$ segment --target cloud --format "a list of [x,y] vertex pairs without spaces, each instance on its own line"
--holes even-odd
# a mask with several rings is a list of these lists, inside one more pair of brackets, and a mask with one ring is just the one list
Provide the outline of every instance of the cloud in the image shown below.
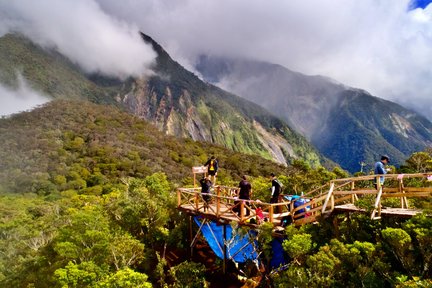
[[124,78],[130,76],[139,76],[149,72],[149,67],[154,60],[156,55],[152,48],[144,43],[140,36],[138,27],[117,19],[103,11],[97,2],[90,0],[75,0],[71,1],[53,0],[15,0],[11,1],[5,0],[0,0],[0,36],[9,32],[20,32],[43,47],[54,48],[82,67],[87,72],[98,72],[110,76]]
[[319,74],[324,75],[350,86],[364,89],[376,96],[398,102],[415,109],[432,118],[432,86],[430,82],[432,73],[432,4],[423,9],[411,9],[411,0],[354,0],[350,1],[330,0],[276,0],[272,1],[258,0],[145,0],[40,0],[36,2],[29,0],[0,0],[0,35],[12,31],[19,31],[44,47],[54,47],[89,72],[101,72],[106,75],[122,77],[138,76],[148,72],[147,68],[154,59],[155,55],[151,48],[143,43],[138,34],[139,30],[151,36],[165,47],[174,58],[191,70],[198,56],[203,53],[217,56],[244,57],[276,63],[293,70],[312,75]]
[[30,88],[20,74],[18,77],[18,89],[13,89],[0,85],[0,97],[2,104],[0,107],[0,115],[4,116],[32,109],[47,102],[51,100],[50,98]]
[[317,1],[313,0],[276,0],[272,1],[258,0],[180,0],[176,1],[162,0],[127,0],[123,1],[111,0],[99,0],[102,9],[111,15],[138,26],[157,40],[177,59],[182,59],[182,64],[191,67],[199,54],[203,53],[222,56],[245,57],[281,64],[290,69],[307,74],[320,74],[330,77],[347,85],[364,89],[379,97],[399,102],[423,112],[426,115],[432,115],[431,105],[432,87],[430,83],[432,76],[432,4],[423,9],[409,10],[411,0],[354,0],[350,1],[330,0]]

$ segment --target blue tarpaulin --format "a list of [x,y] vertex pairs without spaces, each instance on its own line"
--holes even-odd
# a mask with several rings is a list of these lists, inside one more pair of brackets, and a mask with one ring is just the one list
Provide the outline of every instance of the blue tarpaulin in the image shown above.
[[[226,230],[227,250],[227,257],[229,260],[232,256],[235,262],[240,263],[244,263],[248,259],[254,260],[257,259],[258,255],[254,248],[252,244],[251,238],[250,234],[242,235],[237,234],[232,237],[232,229],[231,225],[227,224],[218,224],[213,221],[209,221],[200,229],[203,235],[211,248],[214,252],[219,258],[223,259],[224,255],[223,251],[224,247],[224,243],[223,230],[225,225]],[[201,226],[203,218],[196,216],[194,220],[198,226]]]
[[273,254],[272,253],[272,258],[270,262],[270,265],[272,269],[276,269],[283,265],[287,264],[289,262],[289,258],[287,254],[283,251],[282,242],[286,239],[282,238],[275,238],[271,243]]
[[[227,253],[228,260],[232,257],[235,262],[242,263],[249,259],[254,260],[258,258],[257,250],[255,251],[254,246],[251,242],[256,241],[250,239],[255,237],[256,231],[250,230],[250,234],[242,235],[236,234],[232,240],[232,227],[228,224],[218,224],[213,221],[208,221],[201,227],[201,232],[208,243],[210,247],[219,258],[223,259],[224,240],[223,233],[224,226],[226,227]],[[284,251],[282,247],[283,238],[275,238],[271,244],[273,253],[270,265],[273,270],[289,262],[289,258]],[[199,227],[200,227],[204,218],[195,215],[194,220]]]

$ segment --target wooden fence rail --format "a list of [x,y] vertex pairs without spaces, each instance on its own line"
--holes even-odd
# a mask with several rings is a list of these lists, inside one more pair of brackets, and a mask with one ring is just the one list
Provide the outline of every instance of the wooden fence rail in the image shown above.
[[[400,209],[404,209],[406,215],[409,208],[408,198],[417,197],[432,197],[432,172],[430,173],[372,175],[333,180],[295,199],[287,200],[289,197],[281,197],[280,203],[267,203],[257,200],[242,200],[237,198],[237,188],[225,186],[216,186],[214,193],[208,195],[211,200],[207,203],[204,199],[199,188],[177,188],[177,204],[179,209],[185,210],[189,213],[206,215],[206,217],[231,221],[236,221],[242,224],[252,224],[252,219],[259,223],[261,219],[256,215],[259,208],[263,213],[265,220],[278,225],[284,217],[289,216],[296,225],[300,225],[314,221],[324,214],[328,214],[343,207],[347,211],[360,211],[361,209],[355,206],[358,200],[365,197],[374,197],[371,219],[379,219],[383,213],[382,206],[383,199],[394,198],[400,198]],[[384,185],[380,185],[380,177],[385,178]],[[302,201],[301,204],[297,205],[296,201]],[[413,210],[414,214],[419,212]]]

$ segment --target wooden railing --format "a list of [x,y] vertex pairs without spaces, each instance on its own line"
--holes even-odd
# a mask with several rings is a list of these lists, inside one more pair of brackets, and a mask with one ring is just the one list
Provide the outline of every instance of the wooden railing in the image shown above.
[[[432,171],[431,173],[415,174],[398,174],[372,175],[332,180],[327,184],[314,191],[322,191],[325,187],[328,191],[321,193],[308,193],[300,198],[308,198],[309,202],[299,206],[291,210],[294,221],[309,222],[301,219],[310,214],[315,218],[326,213],[332,212],[337,205],[348,204],[356,204],[359,198],[365,195],[374,195],[375,199],[371,215],[372,220],[381,217],[382,198],[400,198],[400,208],[408,210],[409,206],[407,198],[412,197],[430,197],[432,194]],[[414,179],[417,180],[417,185],[422,187],[409,187],[409,182]],[[384,183],[381,187],[380,180],[382,176],[384,179]],[[312,207],[309,211],[304,211],[308,207]],[[374,182],[378,184],[374,188]],[[290,205],[294,206],[294,202]]]
[[[400,174],[372,175],[331,180],[330,182],[290,201],[284,194],[279,203],[265,203],[258,200],[241,200],[236,197],[238,188],[223,186],[216,186],[214,192],[207,195],[211,198],[210,205],[206,205],[199,188],[177,188],[177,205],[193,213],[201,214],[243,223],[249,223],[252,218],[256,218],[256,211],[259,207],[263,212],[265,218],[272,223],[278,224],[282,217],[289,216],[295,224],[300,225],[315,221],[320,215],[331,213],[339,205],[353,204],[366,195],[373,195],[374,199],[371,215],[372,220],[381,217],[382,199],[387,198],[400,198],[400,208],[409,209],[408,197],[430,197],[432,193],[432,172],[420,174]],[[379,180],[383,176],[385,181],[382,187]],[[411,183],[414,179],[416,183]],[[378,183],[375,188],[374,183]]]
[[[237,198],[237,192],[238,188],[223,186],[216,186],[213,193],[206,194],[202,194],[200,188],[177,188],[177,206],[197,214],[205,214],[218,218],[237,221],[241,223],[250,223],[251,218],[256,220],[254,221],[268,221],[277,224],[281,217],[290,215],[289,208],[290,201],[284,201],[280,203],[266,203],[259,200],[243,200]],[[258,208],[263,212],[264,219],[257,219],[256,212]],[[208,206],[203,197],[204,195],[211,198]]]

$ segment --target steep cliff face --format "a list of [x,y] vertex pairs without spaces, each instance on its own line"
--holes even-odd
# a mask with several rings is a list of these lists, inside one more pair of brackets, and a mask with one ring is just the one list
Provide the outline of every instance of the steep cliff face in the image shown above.
[[151,121],[156,124],[158,128],[168,134],[184,137],[189,137],[198,141],[206,141],[225,146],[236,151],[257,154],[284,164],[295,158],[302,158],[314,165],[319,163],[319,155],[306,139],[296,133],[286,124],[259,106],[202,81],[195,75],[173,60],[163,48],[149,36],[142,34],[143,40],[152,45],[158,56],[154,68],[155,75],[135,80],[132,85],[127,87],[117,96],[117,100],[134,114]]
[[229,59],[202,57],[198,63],[197,68],[207,80],[211,81],[232,92],[261,105],[283,119],[299,132],[309,139],[323,154],[339,164],[344,168],[352,172],[359,171],[361,161],[368,164],[370,169],[380,154],[389,154],[393,160],[391,164],[401,164],[411,153],[432,145],[432,123],[422,116],[395,103],[374,97],[365,91],[351,88],[321,76],[309,76],[289,70],[279,65],[247,60]]
[[[189,137],[198,141],[206,141],[224,146],[236,151],[259,155],[283,164],[295,158],[301,158],[314,165],[326,161],[304,137],[296,133],[285,123],[258,105],[202,81],[192,73],[173,60],[163,48],[149,37],[143,34],[143,40],[151,44],[158,55],[153,75],[121,81],[97,75],[87,75],[78,67],[61,55],[40,48],[22,37],[11,35],[0,38],[0,56],[12,53],[13,57],[3,58],[4,62],[0,62],[0,71],[7,71],[0,76],[0,81],[13,86],[15,69],[19,69],[27,81],[34,87],[55,98],[78,98],[85,99],[98,103],[108,103],[123,107],[131,113],[154,123],[159,129],[167,134],[183,137]],[[7,59],[21,59],[18,67],[13,68],[14,62]],[[62,71],[52,75],[51,71]]]

